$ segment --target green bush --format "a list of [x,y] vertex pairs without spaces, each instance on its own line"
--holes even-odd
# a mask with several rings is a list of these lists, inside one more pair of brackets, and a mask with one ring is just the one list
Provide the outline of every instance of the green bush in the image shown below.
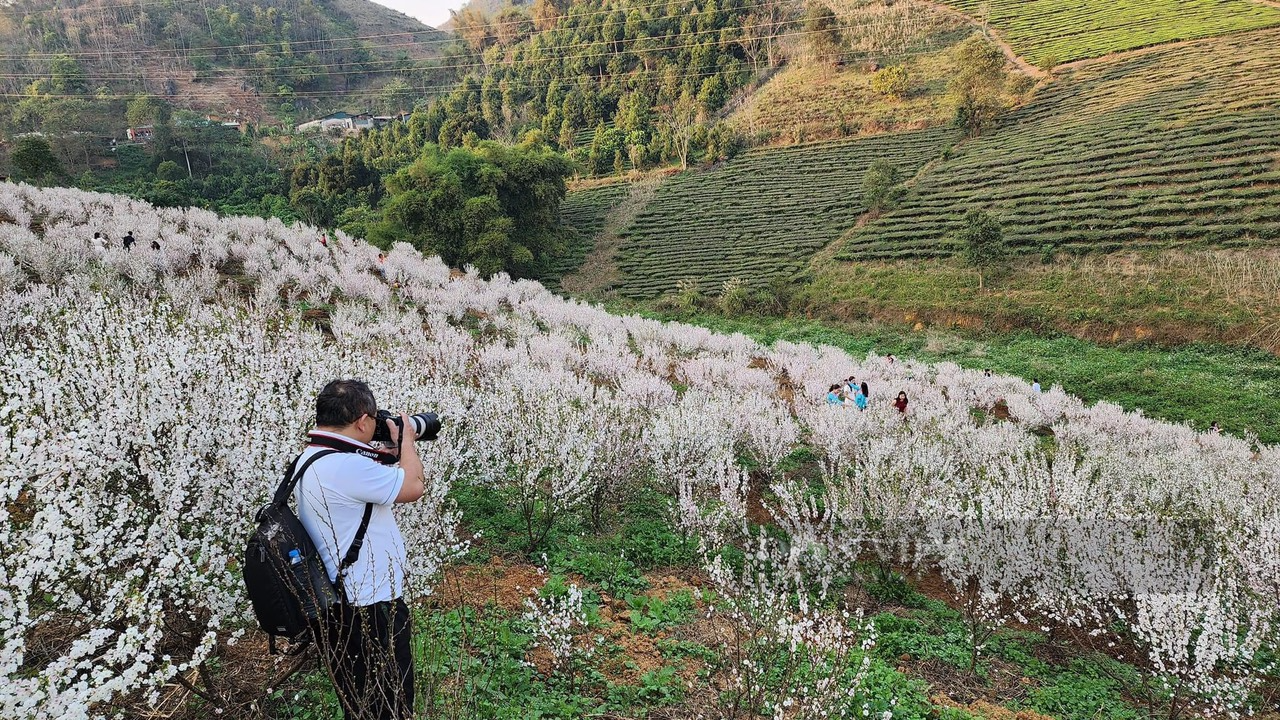
[[178,164],[172,160],[164,160],[157,165],[156,170],[156,175],[160,180],[175,181],[182,179],[186,174]]
[[723,283],[720,294],[716,301],[717,308],[726,315],[731,316],[739,315],[747,310],[752,298],[752,292],[747,282],[740,278],[731,278]]
[[871,86],[874,91],[891,98],[899,99],[905,96],[909,88],[910,77],[905,67],[899,66],[891,66],[876,71],[871,77]]

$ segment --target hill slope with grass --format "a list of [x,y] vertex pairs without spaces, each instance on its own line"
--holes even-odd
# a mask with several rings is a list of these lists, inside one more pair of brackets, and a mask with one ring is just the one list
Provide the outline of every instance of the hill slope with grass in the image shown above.
[[626,296],[649,297],[672,291],[680,279],[693,278],[709,290],[718,290],[720,284],[737,277],[760,285],[774,278],[786,279],[803,268],[810,257],[855,223],[864,210],[861,186],[868,168],[877,160],[890,161],[909,177],[938,155],[956,136],[949,127],[929,130],[750,152],[716,169],[673,176],[659,187],[652,201],[623,233],[624,241],[616,261],[625,278],[614,289]]
[[[846,233],[837,258],[851,262],[951,256],[957,249],[952,237],[968,208],[985,208],[1002,221],[1005,237],[1018,252],[1105,252],[1151,248],[1228,248],[1266,245],[1280,236],[1280,118],[1274,109],[1280,101],[1280,30],[1265,30],[1147,50],[1066,70],[1039,85],[1028,103],[1012,111],[984,136],[962,140],[948,127],[793,148],[756,150],[721,166],[668,177],[626,231],[617,262],[624,276],[614,289],[626,296],[643,297],[670,291],[685,276],[715,285],[734,276],[758,282],[794,273],[823,246]],[[860,221],[862,182],[869,163],[880,156],[900,164],[910,189],[895,210]]]
[[[1103,343],[1222,343],[1280,353],[1280,320],[1274,247],[1280,227],[1280,28],[1248,29],[1272,17],[1246,2],[1244,15],[1231,14],[1234,2],[1213,6],[1195,2],[1152,6],[1150,18],[1133,20],[1094,13],[1091,19],[1130,36],[1111,34],[1104,56],[1058,66],[1053,73],[1011,74],[1006,91],[1012,106],[993,126],[974,137],[951,136],[910,172],[900,201],[878,216],[862,215],[860,167],[848,160],[867,138],[793,148],[760,147],[729,163],[648,180],[659,185],[643,208],[630,212],[611,257],[612,282],[586,288],[591,293],[650,299],[673,292],[680,279],[697,279],[700,295],[718,295],[724,280],[738,276],[760,291],[774,278],[793,280],[746,307],[842,322],[867,320],[980,333],[1027,330],[1045,334],[1064,333]],[[900,142],[911,123],[948,127],[947,54],[923,50],[898,57],[914,88],[900,105],[867,94],[872,66],[823,67],[799,61],[783,68],[738,108],[730,120],[766,144],[843,133],[840,120],[869,123],[852,132],[887,130],[875,143]],[[965,212],[984,208],[1000,220],[1012,253],[983,293],[953,238]],[[1056,4],[1052,21],[1041,18],[1037,37],[1082,43],[1102,31],[1069,29],[1086,16]],[[1016,31],[1010,5],[997,3],[989,17],[992,33],[1035,58]],[[1164,22],[1169,40],[1194,36],[1186,28],[1220,36],[1147,47],[1137,31],[1154,26]],[[617,224],[619,212],[600,204],[597,225]],[[1082,45],[1065,57],[1088,57],[1095,52]]]

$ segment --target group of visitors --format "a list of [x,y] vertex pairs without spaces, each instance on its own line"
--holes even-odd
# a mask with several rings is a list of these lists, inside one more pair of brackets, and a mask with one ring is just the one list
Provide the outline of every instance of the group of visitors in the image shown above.
[[[862,410],[866,409],[870,395],[869,386],[866,381],[858,382],[856,377],[851,375],[842,382],[831,385],[826,397],[826,401],[829,405],[852,406]],[[898,411],[903,414],[907,413],[908,399],[905,391],[900,391],[893,404]]]
[[[93,236],[93,244],[97,249],[105,251],[108,245],[108,239],[102,232],[95,232]],[[125,250],[131,250],[137,241],[131,230],[121,238],[122,245]],[[153,239],[150,244],[152,251],[158,251],[162,248],[157,238]]]
[[836,405],[855,406],[861,410],[866,408],[869,395],[869,387],[866,382],[858,383],[855,376],[850,376],[841,383],[832,384],[827,395],[828,404]]
[[[865,410],[868,404],[869,388],[867,382],[857,382],[856,377],[851,375],[843,381],[831,385],[826,396],[827,405],[852,406],[861,410]],[[908,398],[905,391],[900,391],[892,404],[899,413],[906,414],[908,407]],[[1030,388],[1033,394],[1041,394],[1043,390],[1038,378],[1032,378]],[[1207,432],[1220,435],[1223,431],[1218,421],[1212,421]],[[993,373],[990,368],[983,368],[984,378],[993,378]],[[886,359],[889,364],[895,363],[895,358],[890,354]]]

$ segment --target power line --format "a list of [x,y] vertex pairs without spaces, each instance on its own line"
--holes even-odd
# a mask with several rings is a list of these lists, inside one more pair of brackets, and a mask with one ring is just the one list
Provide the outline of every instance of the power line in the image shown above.
[[[385,94],[383,89],[369,88],[342,92],[338,91],[305,91],[284,95],[276,93],[260,93],[255,97],[262,98],[287,99],[291,97],[306,98],[327,98],[336,96],[353,97],[377,97]],[[61,94],[40,95],[39,98],[70,99],[128,100],[140,97],[166,99],[170,96],[152,93],[123,95]],[[446,84],[426,86],[410,90],[424,96],[445,94],[458,88],[457,81]],[[848,51],[834,55],[846,62],[877,59],[880,55],[875,53]],[[678,73],[677,77],[684,79],[695,79],[719,75],[719,70],[697,73]],[[651,70],[640,70],[629,73],[626,77],[649,76],[663,76],[665,69],[655,68]],[[903,53],[898,56],[905,58],[935,53],[945,46],[937,46],[929,49]],[[523,87],[529,89],[544,89],[560,79],[553,78],[541,83],[525,83]],[[204,99],[225,99],[227,94],[210,92],[185,96]],[[33,96],[18,93],[0,93],[0,97],[29,98]],[[805,35],[822,31],[801,31],[778,37]]]
[[[554,56],[537,60],[505,60],[500,63],[465,63],[453,65],[436,65],[433,69],[469,69],[503,67],[518,67],[522,64],[546,64],[585,58],[594,58],[595,54]],[[158,97],[163,100],[170,96],[155,94],[103,95],[87,94],[48,94],[39,96],[54,99],[109,100],[132,99],[136,97]],[[288,95],[259,92],[259,96],[274,97],[322,97],[336,95],[339,91],[295,91]],[[646,50],[655,52],[686,49],[702,45],[701,42],[686,42],[686,44],[669,45]],[[803,37],[826,31],[821,28],[811,31],[800,31],[781,33],[773,38],[779,39],[790,37]],[[363,76],[380,72],[399,73],[403,70],[377,70],[328,73],[334,76],[343,76],[348,73]],[[849,59],[873,59],[883,55],[878,53],[861,53],[849,50]],[[928,50],[896,54],[902,58],[937,53],[938,46]],[[379,88],[367,88],[367,90],[339,92],[343,95],[361,94],[381,95]],[[188,95],[188,97],[224,97],[223,92],[211,92],[207,94]],[[0,79],[27,79],[29,76],[5,76],[0,73]],[[0,94],[0,97],[33,97],[28,94]],[[713,45],[735,44],[736,40],[713,41]],[[663,72],[656,67],[654,70],[644,70],[645,74]],[[704,73],[705,78],[720,73],[716,72]],[[787,24],[794,24],[804,20],[790,20]],[[452,82],[449,87],[457,87],[457,82]],[[621,53],[606,53],[603,55],[617,55]],[[636,72],[627,74],[633,78]]]
[[[561,50],[597,46],[611,46],[619,44],[638,44],[643,41],[657,39],[650,37],[639,37],[614,41],[595,40],[536,47],[538,52],[556,52]],[[272,70],[301,69],[310,69],[348,66],[353,63],[312,63],[268,68]],[[803,18],[755,25],[734,26],[743,30],[793,25],[804,22]],[[724,27],[681,33],[682,37],[698,36],[723,33]],[[431,67],[425,69],[440,69],[458,67],[488,67],[496,63],[487,63],[482,62],[465,65],[447,65]],[[136,73],[117,73],[113,74],[95,73],[94,77],[134,78]],[[0,77],[28,77],[38,79],[45,76],[33,73],[0,75]],[[643,48],[644,53],[693,45],[682,46],[662,46],[651,48]],[[202,56],[175,55],[168,60],[185,60]],[[392,60],[372,61],[381,64],[403,62],[397,58]],[[624,51],[610,51],[605,54],[618,55]],[[238,69],[218,69],[224,72],[233,72]],[[382,46],[385,47],[400,47],[396,43]],[[728,42],[738,42],[737,38]],[[360,71],[353,71],[356,75]],[[529,60],[521,62],[533,62]]]
[[[487,69],[498,65],[511,66],[571,60],[594,57],[597,53],[584,53],[579,55],[557,56],[533,59],[504,60],[496,63],[476,62],[456,64],[433,65],[417,69],[425,71],[460,69]],[[588,41],[559,45],[538,47],[539,51],[554,52],[570,49],[621,44],[635,45],[654,38],[642,37],[615,41]],[[609,50],[602,54],[609,56],[619,56],[626,52],[659,52],[689,48],[705,44],[700,42],[635,49]],[[348,67],[353,63],[316,63],[260,69],[272,71],[299,70],[310,70],[333,67]],[[762,28],[777,28],[804,23],[803,19],[794,19],[756,25],[737,26],[738,30],[752,30]],[[327,75],[366,75],[384,72],[401,73],[407,70],[399,68],[384,70],[353,70],[328,72]],[[35,72],[0,74],[0,79],[44,79],[47,75]],[[136,72],[124,73],[94,73],[94,79],[132,79],[137,77]],[[686,33],[681,36],[686,37],[723,33],[723,29],[716,28]],[[712,44],[725,45],[742,42],[745,37],[714,41]],[[246,69],[226,68],[217,71],[230,74],[242,72]],[[380,63],[399,63],[399,60],[380,61]],[[789,37],[789,34],[778,34],[775,38]],[[818,30],[805,32],[825,32]]]
[[[427,27],[426,30],[339,37],[312,40],[282,41],[200,47],[201,51],[229,50],[274,47],[281,44],[298,45],[320,44],[334,42],[359,41],[420,35],[449,34],[445,31]],[[663,0],[652,4],[630,6],[624,9],[616,8],[576,13],[572,12],[547,18],[556,22],[618,13],[662,7],[673,4],[667,0]],[[100,57],[103,52],[86,51],[70,53],[32,53],[24,56],[0,55],[0,59],[52,58],[61,55],[76,57]],[[524,24],[532,20],[527,19],[486,23],[486,27],[491,29]],[[445,38],[436,38],[408,44],[430,44],[455,42],[458,38],[452,36]],[[172,52],[168,49],[144,49],[128,53],[133,55]],[[775,4],[786,4],[787,0],[764,2],[754,5],[746,5],[741,9],[748,9]],[[675,5],[697,5],[697,0],[674,0]],[[558,28],[534,32],[531,37],[554,31]],[[155,4],[168,4],[163,0]]]
[[[516,65],[512,62],[486,63],[480,62],[410,68],[367,69],[372,65],[399,65],[404,59],[369,60],[360,64],[364,69],[326,72],[327,75],[345,76],[352,75],[366,76],[386,73],[399,74],[416,70],[421,71],[459,69],[486,69],[495,65]],[[308,41],[263,43],[199,48],[197,53],[179,51],[164,60],[178,62],[217,56],[198,54],[212,50],[275,46],[287,43],[291,48],[308,43],[331,43],[342,40],[413,36],[415,33],[400,32],[375,35]],[[266,71],[315,70],[349,67],[354,63],[348,62],[334,63],[307,63],[267,68],[220,68],[195,72],[215,73],[225,76],[233,76],[239,73],[257,69]],[[605,44],[628,43],[635,44],[652,38],[627,38],[619,41],[588,41],[541,47],[536,49],[549,52]],[[425,40],[421,42],[389,43],[381,45],[381,49],[410,46],[420,46],[427,43],[457,42],[456,38]],[[0,74],[0,79],[20,80],[33,80],[44,79],[46,75],[34,72]],[[743,30],[767,27],[781,27],[801,23],[801,18],[754,25],[736,27]],[[93,73],[93,79],[115,80],[136,78],[136,72],[123,73]],[[577,14],[561,15],[557,19],[586,17],[594,15],[622,12],[618,8]],[[681,49],[688,45],[645,48],[645,52]],[[737,9],[747,11],[775,3],[766,0],[757,4],[744,6]],[[644,9],[667,6],[669,2],[658,2],[647,5],[635,6],[627,9]],[[683,34],[696,36],[705,34],[720,33],[723,29],[709,29]],[[175,53],[172,49],[142,50],[131,54],[146,53]],[[1160,20],[1155,19],[1125,26],[1132,29],[1139,28]],[[113,55],[109,52],[87,52],[78,55],[100,57]],[[21,60],[31,57],[0,55],[0,59]],[[562,60],[580,59],[591,55],[577,55],[557,59]],[[525,42],[554,30],[533,33]],[[49,59],[64,53],[52,53],[36,59]],[[609,51],[607,55],[618,55],[619,51]],[[519,62],[530,63],[535,60],[523,60]],[[319,48],[337,50],[349,48]],[[504,23],[496,23],[490,26],[499,26]],[[693,0],[677,0],[689,3]]]

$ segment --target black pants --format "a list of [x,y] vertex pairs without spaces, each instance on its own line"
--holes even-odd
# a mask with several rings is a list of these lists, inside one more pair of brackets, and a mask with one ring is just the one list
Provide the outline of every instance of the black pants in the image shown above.
[[339,604],[330,609],[326,630],[318,635],[323,640],[318,644],[323,661],[331,674],[346,720],[401,720],[412,717],[414,698],[413,663],[410,644],[411,630],[410,613],[402,598],[361,607]]

